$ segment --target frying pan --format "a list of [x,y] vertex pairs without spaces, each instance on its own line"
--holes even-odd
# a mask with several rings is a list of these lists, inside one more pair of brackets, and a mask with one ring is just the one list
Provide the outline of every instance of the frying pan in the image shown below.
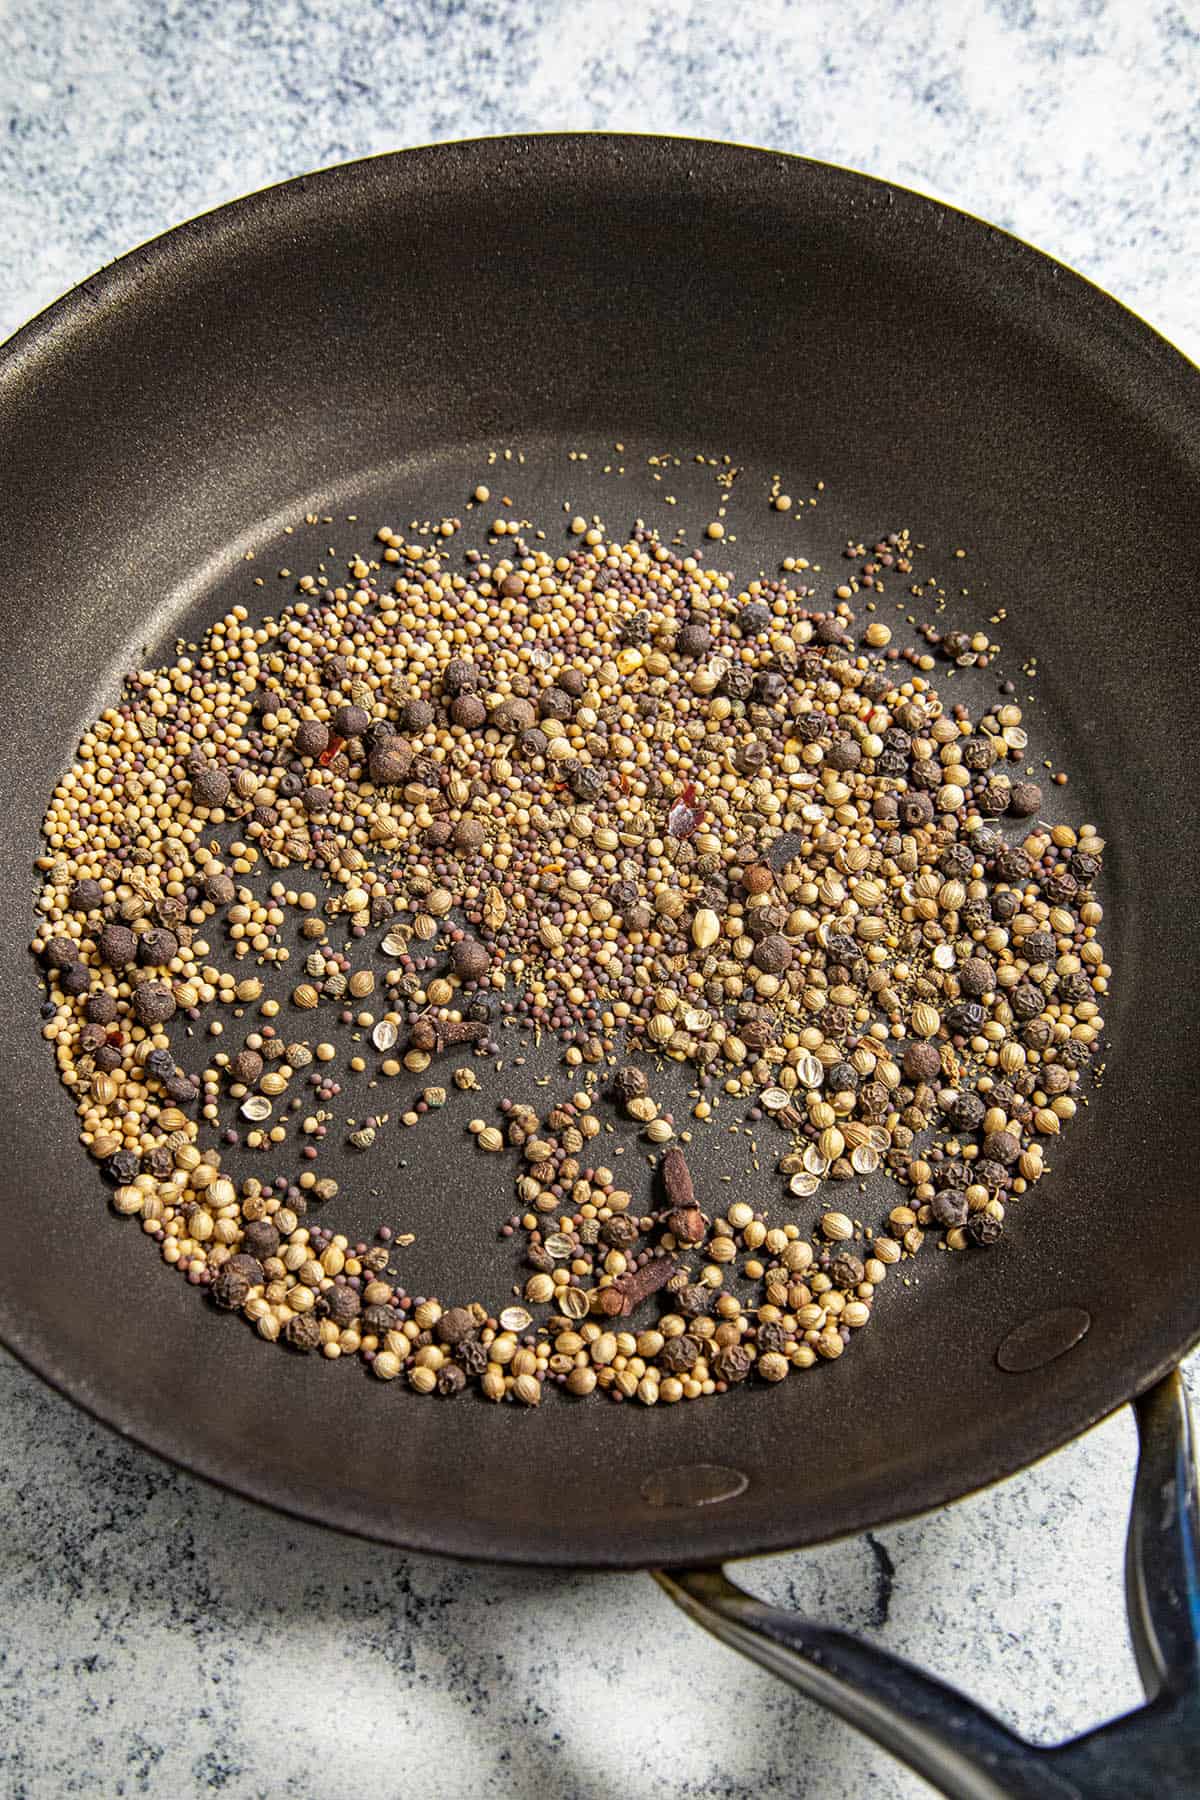
[[[1140,321],[1070,271],[975,219],[860,175],[779,155],[670,139],[554,136],[451,144],[350,165],[253,195],[139,249],[59,301],[0,352],[2,841],[0,962],[5,1101],[0,1223],[0,1333],[20,1358],[119,1432],[207,1477],[278,1508],[399,1546],[507,1561],[661,1570],[681,1603],[960,1795],[1185,1792],[1198,1750],[1194,1489],[1176,1363],[1200,1335],[1193,1173],[1200,1147],[1194,1103],[1194,605],[1181,555],[1200,516],[1200,412],[1196,371]],[[791,549],[833,561],[845,538],[907,524],[928,545],[967,547],[973,625],[1003,609],[1004,672],[1039,657],[1032,742],[1071,777],[1071,809],[1107,836],[1106,944],[1116,970],[1103,1084],[995,1254],[928,1257],[915,1287],[881,1296],[879,1320],[838,1364],[772,1390],[645,1415],[625,1406],[431,1404],[264,1347],[152,1268],[143,1239],[108,1216],[36,1030],[37,981],[26,947],[40,812],[89,715],[115,696],[122,673],[240,601],[269,607],[290,593],[275,571],[359,549],[377,524],[440,516],[485,476],[533,518],[560,519],[564,502],[624,526],[655,507],[648,455],[677,454],[681,513],[694,535],[714,502],[695,454],[730,455],[750,496],[729,560],[745,576]],[[959,1697],[870,1650],[759,1608],[716,1571],[722,1559],[812,1544],[935,1506],[1026,1465],[1133,1397],[1141,1402],[1145,1450],[1131,1541],[1131,1615],[1152,1706],[1131,1721],[1041,1759]],[[417,1232],[416,1277],[495,1283],[503,1187],[422,1126],[366,1178]],[[815,504],[790,523],[767,513],[766,482],[778,470]],[[697,1181],[715,1178],[719,1149],[696,1145]]]

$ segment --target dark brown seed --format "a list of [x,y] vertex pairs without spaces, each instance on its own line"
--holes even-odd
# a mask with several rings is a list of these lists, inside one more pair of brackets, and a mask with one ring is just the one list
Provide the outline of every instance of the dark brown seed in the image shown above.
[[90,878],[77,881],[70,890],[69,904],[72,910],[86,913],[97,910],[104,905],[104,890],[100,882]]
[[714,1297],[713,1290],[701,1284],[689,1284],[674,1294],[674,1308],[686,1318],[697,1317],[709,1313]]
[[370,715],[364,708],[351,704],[338,706],[333,715],[333,731],[344,740],[360,737],[367,729],[370,723]]
[[178,939],[172,931],[156,926],[142,935],[138,942],[138,960],[142,965],[155,967],[165,965],[178,955],[179,947]]
[[477,1335],[478,1326],[473,1313],[467,1307],[453,1307],[446,1310],[436,1324],[434,1330],[436,1341],[441,1344],[454,1346],[462,1343],[468,1338]]
[[773,933],[761,939],[756,945],[753,954],[753,962],[760,971],[770,974],[782,974],[791,966],[794,953],[792,947],[781,934]]
[[730,1385],[735,1385],[745,1380],[754,1364],[748,1349],[740,1344],[732,1344],[716,1352],[710,1362],[714,1378]]
[[292,1348],[306,1354],[317,1348],[321,1341],[321,1328],[320,1321],[313,1310],[305,1313],[295,1314],[288,1320],[284,1330],[285,1339]]
[[916,1040],[910,1043],[905,1050],[902,1068],[906,1079],[915,1082],[932,1082],[940,1080],[942,1071],[940,1053],[932,1042]]
[[984,1158],[1007,1166],[1015,1162],[1020,1153],[1020,1141],[1014,1134],[1004,1131],[990,1132],[984,1137],[981,1148]]
[[242,1240],[242,1247],[245,1252],[262,1261],[275,1256],[281,1241],[278,1229],[267,1219],[247,1220]]
[[391,739],[371,751],[368,761],[368,772],[370,779],[375,785],[384,787],[400,785],[407,779],[413,760],[411,748],[401,740]]
[[451,952],[451,963],[455,973],[463,981],[481,981],[491,968],[491,955],[482,943],[472,938],[465,938],[453,945]]
[[966,1227],[967,1236],[976,1247],[990,1247],[996,1243],[1003,1234],[1003,1223],[988,1212],[982,1211],[971,1215]]
[[316,720],[303,720],[297,728],[293,743],[293,747],[296,755],[303,758],[316,758],[325,753],[329,743],[329,728],[324,722]]
[[992,966],[984,957],[969,957],[958,968],[958,979],[960,990],[965,994],[977,998],[992,991],[995,985],[995,972]]
[[1042,805],[1042,790],[1036,783],[1025,781],[1014,783],[1010,793],[1008,810],[1014,817],[1028,817],[1038,814]]
[[[118,924],[109,924],[104,927],[98,940],[98,949],[102,960],[115,970],[134,965],[137,955],[137,940],[133,931],[126,926]],[[75,955],[75,946],[72,944],[72,961]]]
[[208,765],[193,772],[191,779],[192,798],[197,805],[207,808],[221,807],[229,794],[231,785],[229,775],[222,769],[214,765]]
[[244,1048],[229,1060],[229,1074],[233,1080],[248,1086],[256,1082],[262,1074],[264,1063],[263,1057],[255,1050]]
[[930,1203],[930,1210],[936,1223],[946,1229],[962,1225],[968,1217],[969,1207],[965,1192],[948,1188],[937,1191]]
[[667,1212],[664,1218],[664,1225],[679,1243],[692,1245],[700,1243],[706,1235],[707,1227],[703,1216],[699,1209],[693,1206],[689,1208],[676,1208]]
[[252,1284],[244,1274],[226,1266],[220,1270],[211,1286],[212,1297],[217,1306],[225,1310],[238,1310],[250,1295]]
[[662,1368],[673,1374],[684,1374],[693,1367],[702,1352],[700,1340],[685,1333],[666,1341],[656,1360]]
[[171,988],[166,982],[148,981],[139,984],[134,993],[133,1004],[136,1017],[143,1025],[153,1025],[167,1022],[176,1012],[176,1003]]
[[626,1065],[618,1070],[613,1081],[613,1088],[620,1100],[626,1103],[633,1099],[645,1096],[648,1091],[648,1081],[644,1071],[633,1065]]
[[326,1306],[326,1318],[332,1319],[339,1331],[343,1330],[355,1320],[362,1311],[362,1302],[352,1287],[336,1284],[323,1295]]

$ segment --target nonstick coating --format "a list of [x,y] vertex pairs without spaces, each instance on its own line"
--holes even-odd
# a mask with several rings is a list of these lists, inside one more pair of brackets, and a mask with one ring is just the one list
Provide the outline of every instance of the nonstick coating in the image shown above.
[[[806,1545],[942,1502],[1028,1463],[1144,1388],[1200,1336],[1195,1260],[1195,611],[1186,557],[1200,514],[1197,372],[1141,322],[1067,270],[978,221],[858,175],[773,154],[677,140],[565,136],[449,145],[353,165],[258,194],[173,232],[85,283],[0,352],[2,843],[0,1333],[45,1378],[133,1439],[245,1495],[399,1545],[499,1559],[625,1567]],[[1040,657],[1033,742],[1073,776],[1067,798],[1109,838],[1106,939],[1117,973],[1104,1080],[997,1253],[918,1260],[919,1286],[885,1288],[876,1321],[839,1363],[770,1391],[668,1410],[549,1402],[538,1412],[421,1401],[360,1374],[268,1350],[164,1273],[136,1229],[109,1214],[37,1030],[38,982],[26,949],[39,816],[85,721],[139,656],[250,593],[243,551],[258,545],[275,605],[282,522],[360,510],[367,529],[451,510],[492,444],[526,447],[520,494],[552,517],[569,495],[625,527],[648,493],[565,468],[569,448],[618,442],[639,450],[727,452],[762,482],[739,527],[746,554],[762,519],[762,558],[779,555],[764,482],[776,468],[826,483],[811,529],[831,558],[844,537],[907,524],[974,586],[972,625],[1004,607],[1005,670]],[[448,1138],[416,1131],[385,1168],[392,1208],[413,1213],[430,1271],[493,1266],[506,1193]],[[1025,1375],[1001,1372],[996,1348],[1014,1327],[1061,1306],[1086,1309],[1092,1329],[1070,1353]],[[707,1463],[741,1472],[745,1491],[714,1504],[662,1507],[642,1496],[647,1477]],[[304,553],[355,548],[342,523],[316,532]]]

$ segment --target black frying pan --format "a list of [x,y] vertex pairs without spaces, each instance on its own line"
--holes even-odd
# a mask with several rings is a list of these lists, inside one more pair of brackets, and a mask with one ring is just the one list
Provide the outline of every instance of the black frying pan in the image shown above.
[[[812,1543],[936,1505],[1018,1468],[1153,1386],[1200,1336],[1200,1298],[1194,1278],[1195,1050],[1194,608],[1184,555],[1200,513],[1200,412],[1196,371],[1136,318],[1063,267],[971,218],[861,176],[780,156],[680,140],[564,136],[443,146],[342,168],[249,197],[138,250],[60,301],[0,352],[4,932],[0,935],[5,1121],[0,1220],[0,1333],[43,1376],[125,1434],[195,1471],[277,1507],[401,1546],[503,1560],[623,1567],[693,1564]],[[760,493],[775,469],[824,494],[805,529],[828,566],[847,536],[906,524],[943,554],[964,541],[983,617],[1004,606],[1004,670],[1039,657],[1033,743],[1072,775],[1071,813],[1100,824],[1109,842],[1106,944],[1117,970],[1104,1084],[995,1256],[930,1257],[918,1290],[885,1294],[878,1321],[837,1365],[772,1391],[642,1416],[629,1407],[548,1405],[535,1417],[479,1404],[424,1404],[337,1369],[270,1352],[160,1273],[139,1236],[108,1217],[36,1027],[37,980],[25,947],[40,810],[84,723],[132,664],[252,594],[244,551],[268,578],[264,606],[285,598],[274,569],[357,548],[377,522],[438,516],[483,475],[486,449],[509,444],[527,457],[504,476],[531,515],[560,518],[563,497],[622,526],[656,503],[644,469],[648,451],[730,453]],[[409,1169],[372,1167],[417,1236],[415,1276],[497,1284],[494,1220],[507,1209],[504,1184],[462,1157],[452,1120],[402,1145]],[[745,512],[733,563],[744,576],[797,544],[763,507]],[[686,466],[678,475],[681,514],[695,530],[713,494]],[[601,467],[615,440],[638,473],[623,485]],[[310,510],[336,523],[281,535]]]

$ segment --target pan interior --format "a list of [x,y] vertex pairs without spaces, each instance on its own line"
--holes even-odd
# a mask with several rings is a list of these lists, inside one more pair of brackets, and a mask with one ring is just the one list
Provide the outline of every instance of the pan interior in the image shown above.
[[[0,367],[0,463],[6,500],[3,669],[6,930],[0,947],[10,1130],[0,1214],[0,1326],[11,1345],[66,1390],[139,1440],[259,1498],[399,1543],[502,1558],[635,1564],[802,1544],[945,1499],[1045,1451],[1143,1385],[1197,1334],[1198,1312],[1178,1246],[1195,1130],[1186,1074],[1194,1023],[1184,932],[1197,867],[1188,760],[1177,739],[1192,693],[1189,609],[1177,566],[1199,490],[1194,372],[1128,315],[1066,272],[970,220],[855,176],[764,154],[660,140],[564,138],[454,146],[363,164],[252,198],[128,258],[15,340]],[[714,507],[714,472],[697,454],[740,468],[720,559],[745,580],[790,552],[835,573],[844,543],[907,525],[970,625],[995,624],[1038,754],[1071,773],[1062,813],[1095,821],[1109,841],[1105,941],[1116,970],[1104,1080],[995,1257],[927,1256],[881,1297],[878,1319],[835,1367],[724,1403],[657,1410],[550,1404],[533,1417],[477,1404],[423,1405],[348,1370],[316,1367],[265,1349],[156,1271],[151,1249],[108,1215],[36,1028],[37,981],[24,948],[40,809],[87,719],[138,661],[160,659],[235,602],[275,610],[292,590],[275,572],[343,563],[376,529],[461,511],[479,480],[559,539],[570,511],[598,514],[617,537],[639,516],[695,540]],[[502,1297],[516,1275],[493,1233],[509,1205],[509,1171],[462,1150],[465,1094],[436,1119],[346,1171],[338,1224],[365,1233],[381,1218],[416,1234],[406,1284]],[[994,1353],[1014,1326],[1064,1305],[1087,1310],[1093,1325],[1072,1351],[1041,1371],[1003,1374]],[[737,1470],[746,1486],[711,1504],[661,1506],[645,1495],[710,1498],[711,1486],[650,1479],[703,1464]],[[571,1090],[546,1048],[512,1071],[514,1098]],[[744,1147],[718,1136],[694,1154],[703,1179],[744,1178]],[[800,516],[773,515],[766,499],[774,475],[806,503]],[[996,690],[991,670],[954,693],[973,705]],[[625,1129],[620,1152],[645,1182],[644,1147]],[[778,1185],[765,1176],[755,1199],[779,1208]],[[883,1191],[860,1199],[864,1218],[881,1216]]]

